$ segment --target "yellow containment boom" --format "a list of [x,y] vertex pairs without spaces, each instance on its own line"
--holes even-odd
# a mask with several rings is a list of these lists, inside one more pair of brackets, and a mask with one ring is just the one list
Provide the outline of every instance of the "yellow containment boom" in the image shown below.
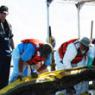
[[[53,71],[51,72],[46,72],[38,75],[38,78],[32,78],[31,76],[23,78],[23,80],[22,81],[18,80],[17,80],[14,82],[10,84],[6,87],[4,89],[0,90],[0,95],[50,95],[61,89],[65,89],[74,85],[84,80],[94,80],[95,78],[95,69],[90,69],[92,70],[87,69],[87,67],[79,67],[81,68],[76,68],[64,70]],[[34,93],[36,94],[33,94]]]

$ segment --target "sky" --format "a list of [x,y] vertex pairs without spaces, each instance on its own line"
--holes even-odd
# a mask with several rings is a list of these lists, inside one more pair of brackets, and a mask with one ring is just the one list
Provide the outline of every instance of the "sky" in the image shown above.
[[[46,41],[48,32],[46,31],[48,30],[47,27],[48,26],[47,23],[48,22],[47,17],[47,11],[46,0],[0,0],[0,5],[7,5],[9,8],[9,14],[7,17],[7,18],[10,24],[11,23],[14,36],[14,38],[15,46],[20,43],[20,42],[22,39],[31,38],[35,38],[39,39],[43,41]],[[54,37],[56,41],[56,49],[64,42],[70,39],[74,38],[78,38],[78,12],[76,7],[74,3],[61,2],[63,1],[61,0],[52,0],[54,1],[50,4],[49,11],[49,23],[51,26],[52,34]],[[81,9],[80,12],[80,38],[84,37],[85,36],[90,38],[91,30],[91,21],[95,22],[95,4],[84,4]],[[95,26],[93,22],[93,39],[95,36]]]

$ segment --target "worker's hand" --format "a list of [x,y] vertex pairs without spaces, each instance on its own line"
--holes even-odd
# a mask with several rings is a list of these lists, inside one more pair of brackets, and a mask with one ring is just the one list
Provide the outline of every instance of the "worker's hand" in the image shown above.
[[88,64],[87,67],[90,71],[93,67],[93,65],[92,64]]
[[36,72],[31,72],[31,77],[33,78],[37,78],[38,77],[38,73]]
[[22,81],[23,75],[22,73],[19,73],[17,79],[20,79],[18,80]]

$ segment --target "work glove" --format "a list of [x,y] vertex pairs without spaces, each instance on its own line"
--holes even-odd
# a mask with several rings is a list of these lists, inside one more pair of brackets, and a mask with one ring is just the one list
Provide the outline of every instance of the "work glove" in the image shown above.
[[88,56],[87,68],[91,70],[93,67],[93,58],[89,57]]
[[19,73],[17,77],[17,80],[18,78],[21,82],[22,81],[23,75],[22,73]]
[[31,71],[31,77],[33,78],[37,78],[38,76],[38,74],[37,69],[35,65],[31,65],[30,67]]
[[33,78],[37,78],[38,77],[38,73],[36,72],[31,72],[31,77]]
[[38,76],[38,74],[37,70],[33,69],[31,69],[31,77],[33,78],[37,78]]

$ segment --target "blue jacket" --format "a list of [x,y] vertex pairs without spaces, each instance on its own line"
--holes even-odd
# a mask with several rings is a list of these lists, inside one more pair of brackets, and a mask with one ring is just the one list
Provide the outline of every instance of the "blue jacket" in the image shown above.
[[[27,62],[29,60],[35,55],[36,49],[33,44],[29,43],[22,43],[18,45],[20,56],[21,60],[25,62]],[[45,65],[48,66],[51,64],[51,54],[50,54],[45,61]]]

